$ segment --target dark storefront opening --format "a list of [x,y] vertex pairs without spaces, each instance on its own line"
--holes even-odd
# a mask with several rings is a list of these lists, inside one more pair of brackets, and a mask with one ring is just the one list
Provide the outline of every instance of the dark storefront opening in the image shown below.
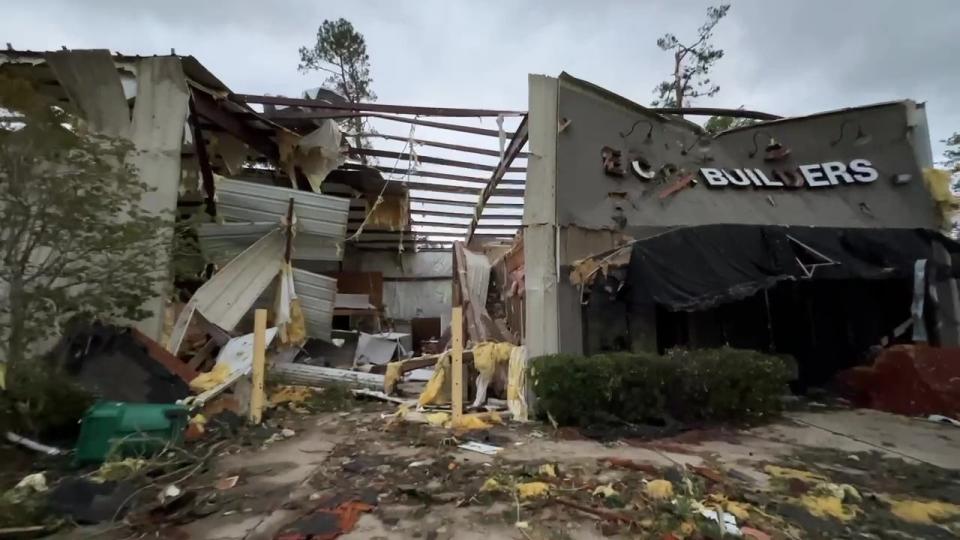
[[[664,351],[677,347],[700,348],[728,346],[789,355],[796,359],[799,377],[793,387],[798,391],[828,384],[839,371],[858,365],[870,364],[882,346],[911,340],[910,324],[917,262],[925,260],[926,276],[941,272],[929,263],[936,243],[952,254],[960,253],[960,244],[929,231],[901,229],[850,229],[723,225],[683,228],[634,244],[629,266],[616,269],[592,284],[583,312],[584,351],[588,354],[628,350]],[[924,305],[925,330],[936,333],[935,300],[929,297]],[[932,344],[938,342],[936,334],[928,336]]]
[[799,377],[795,389],[802,391],[809,387],[827,384],[838,371],[862,364],[870,364],[872,354],[885,338],[891,336],[894,329],[910,318],[912,282],[908,279],[871,280],[839,279],[785,281],[747,298],[702,311],[690,312],[672,312],[660,307],[657,311],[657,344],[661,352],[672,347],[714,347],[726,345],[780,354],[789,354],[797,360]]

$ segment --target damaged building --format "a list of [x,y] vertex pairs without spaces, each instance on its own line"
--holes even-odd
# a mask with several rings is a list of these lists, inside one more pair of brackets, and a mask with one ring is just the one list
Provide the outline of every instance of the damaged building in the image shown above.
[[[312,92],[296,98],[235,93],[191,56],[133,57],[102,51],[0,51],[0,72],[31,81],[40,91],[76,106],[94,131],[131,140],[142,179],[155,189],[140,205],[171,214],[169,235],[179,223],[198,246],[187,274],[174,275],[172,253],[157,253],[157,293],[137,329],[197,372],[233,339],[250,332],[254,308],[267,307],[280,343],[294,346],[276,361],[342,367],[379,366],[413,356],[429,359],[404,366],[394,377],[432,365],[451,342],[451,307],[463,307],[463,339],[470,347],[490,342],[525,346],[524,357],[727,345],[795,356],[803,384],[823,384],[838,371],[869,360],[879,347],[894,343],[960,344],[954,243],[940,232],[949,227],[954,202],[942,177],[934,173],[923,105],[906,100],[790,118],[746,111],[702,110],[698,113],[750,117],[758,122],[713,135],[682,115],[699,111],[647,108],[570,75],[529,77],[529,112],[349,103],[329,91]],[[356,115],[411,129],[408,137],[371,132],[371,148],[351,147],[336,121]],[[484,140],[487,145],[465,146],[450,134]],[[475,118],[485,118],[498,127],[476,127]],[[177,292],[172,298],[159,292],[172,283]]]

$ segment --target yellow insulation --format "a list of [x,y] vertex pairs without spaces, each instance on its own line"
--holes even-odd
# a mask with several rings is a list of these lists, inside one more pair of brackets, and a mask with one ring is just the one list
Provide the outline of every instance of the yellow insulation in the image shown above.
[[[508,367],[514,352],[520,348],[508,342],[484,342],[473,348],[474,365],[480,374],[491,380],[498,366]],[[449,403],[451,390],[447,374],[450,368],[451,352],[447,351],[438,361],[433,375],[420,396],[418,402],[421,406],[430,405],[440,405]],[[400,362],[395,366],[388,364],[385,376],[385,388],[392,388],[399,376]],[[525,382],[522,374],[523,368],[522,355],[517,362],[516,371],[511,380],[514,380],[515,392],[523,393],[522,389]]]
[[474,347],[474,365],[480,374],[492,379],[498,364],[505,364],[510,361],[510,356],[515,346],[508,342],[496,343],[498,342],[484,342]]
[[450,370],[451,354],[448,350],[437,362],[433,375],[426,385],[418,400],[419,406],[424,406],[432,404],[437,405],[445,404],[449,403],[451,391],[449,378],[445,375]]
[[528,413],[526,401],[526,348],[523,346],[514,347],[510,355],[508,370],[507,403],[509,410],[516,421],[524,422],[528,420]]
[[393,393],[396,385],[400,377],[400,370],[403,364],[402,360],[397,362],[391,362],[387,364],[386,370],[384,376],[384,392],[389,395]]
[[383,195],[379,203],[376,203],[376,199],[368,200],[372,209],[370,212],[365,225],[373,229],[386,229],[392,231],[400,231],[405,229],[409,219],[409,201],[406,195]]
[[951,190],[951,172],[943,169],[925,168],[923,171],[923,181],[929,192],[939,211],[941,219],[941,227],[948,229],[952,226],[952,219],[958,205],[958,199],[953,194]]

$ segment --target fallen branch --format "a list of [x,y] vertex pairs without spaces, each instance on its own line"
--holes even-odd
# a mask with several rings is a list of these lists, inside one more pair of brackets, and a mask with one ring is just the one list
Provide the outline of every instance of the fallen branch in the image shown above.
[[562,505],[567,506],[604,519],[610,521],[620,521],[632,524],[636,523],[635,519],[627,515],[599,508],[590,507],[565,498],[556,498],[555,501]]

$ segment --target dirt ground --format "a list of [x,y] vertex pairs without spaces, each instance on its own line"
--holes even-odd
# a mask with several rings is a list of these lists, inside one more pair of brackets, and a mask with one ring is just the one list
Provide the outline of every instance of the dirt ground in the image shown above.
[[[466,539],[719,538],[719,526],[703,513],[734,516],[737,531],[747,538],[957,538],[960,529],[960,428],[867,410],[828,410],[790,413],[774,423],[746,430],[728,429],[689,432],[668,439],[598,442],[580,437],[575,431],[537,423],[499,425],[489,430],[455,435],[445,428],[382,418],[394,409],[387,403],[356,410],[294,416],[287,422],[296,434],[262,449],[245,450],[218,458],[209,474],[213,480],[238,476],[236,485],[223,491],[208,516],[151,533],[151,537],[220,540],[274,539],[280,532],[309,529],[319,507],[331,508],[330,500],[357,501],[359,518],[343,539]],[[97,528],[78,528],[61,538],[130,537],[130,532]],[[456,445],[472,439],[503,448],[496,457],[462,449]]]

